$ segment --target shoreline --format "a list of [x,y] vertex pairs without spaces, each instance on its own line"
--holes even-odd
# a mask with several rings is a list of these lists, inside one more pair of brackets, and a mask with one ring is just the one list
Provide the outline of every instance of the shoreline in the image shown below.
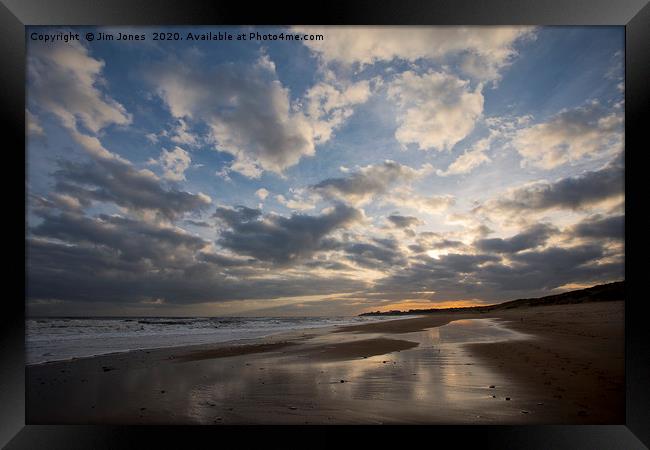
[[[277,337],[288,336],[292,338],[297,334],[305,335],[307,332],[315,330],[334,330],[339,327],[343,327],[352,325],[356,327],[356,324],[350,324],[338,325],[326,324],[328,325],[312,326],[303,328],[283,329],[273,330],[268,333],[248,338],[239,338],[209,342],[186,343],[160,346],[147,346],[135,348],[116,350],[109,350],[95,354],[65,357],[58,359],[50,359],[45,361],[31,362],[26,362],[26,366],[35,366],[60,362],[73,361],[90,358],[94,358],[117,355],[135,352],[150,351],[156,351],[168,349],[183,349],[197,347],[232,346],[255,345],[264,343]],[[396,320],[393,316],[389,316],[382,318],[377,318],[369,320],[361,325],[371,324],[388,321]],[[28,318],[25,320],[41,320],[38,318]],[[350,316],[351,320],[359,316]],[[113,317],[110,319],[124,319],[117,317]],[[27,348],[30,343],[26,340]],[[397,320],[401,320],[398,316]]]
[[468,424],[623,423],[624,415],[623,302],[604,302],[599,304],[548,306],[486,314],[451,314],[401,318],[366,324],[291,330],[243,345],[204,344],[182,347],[142,350],[27,366],[28,386],[28,423],[145,423],[154,424],[231,423],[464,423]]

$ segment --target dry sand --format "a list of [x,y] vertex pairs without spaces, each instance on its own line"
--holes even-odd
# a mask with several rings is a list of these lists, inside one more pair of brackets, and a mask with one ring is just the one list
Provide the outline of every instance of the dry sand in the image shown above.
[[555,405],[553,415],[548,419],[553,423],[625,423],[624,302],[588,303],[587,304],[549,306],[501,312],[499,316],[509,328],[533,335],[535,339],[510,342],[471,344],[467,346],[483,363],[497,370],[513,382],[535,392],[543,392]]
[[624,423],[624,302],[605,302],[528,308],[479,314],[438,314],[370,324],[287,333],[248,345],[210,345],[130,352],[27,367],[27,423],[194,424],[378,424],[382,423],[551,424]]

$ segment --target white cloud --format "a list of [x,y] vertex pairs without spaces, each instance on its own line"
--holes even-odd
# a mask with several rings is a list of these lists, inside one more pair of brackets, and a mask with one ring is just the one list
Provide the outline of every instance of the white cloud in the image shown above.
[[617,154],[623,151],[623,139],[624,131],[622,114],[616,110],[609,110],[597,102],[592,102],[585,106],[563,110],[545,122],[521,129],[516,134],[513,140],[513,145],[522,157],[522,164],[544,169],[551,169],[564,164],[573,162],[583,159],[594,159]]
[[269,192],[268,190],[264,188],[259,188],[255,193],[256,196],[262,200],[262,201],[266,199],[269,194]]
[[89,151],[99,157],[112,158],[117,157],[104,148],[95,136],[103,129],[110,125],[125,125],[131,122],[131,116],[122,105],[99,89],[106,82],[100,75],[105,63],[101,60],[93,58],[82,44],[73,41],[62,45],[50,45],[34,43],[29,47],[28,58],[29,96],[31,101],[58,117],[61,122],[70,132],[73,138]]
[[337,128],[353,114],[353,106],[366,102],[371,93],[370,81],[365,80],[354,83],[326,82],[319,82],[309,89],[305,95],[305,112],[312,122],[314,129],[314,138],[317,143],[322,143],[327,141],[331,138],[333,130]]
[[408,208],[426,214],[439,214],[445,211],[451,206],[455,204],[455,200],[453,196],[449,195],[434,195],[430,196],[418,194],[410,186],[400,186],[394,189],[381,200],[382,203],[389,203],[401,208]]
[[266,170],[281,174],[283,170],[296,164],[302,157],[313,155],[315,151],[312,125],[302,113],[292,111],[289,92],[278,79],[266,56],[257,63],[251,66],[243,66],[231,64],[208,69],[203,67],[199,70],[195,65],[182,62],[169,62],[153,71],[151,76],[156,86],[157,91],[168,107],[172,115],[178,119],[201,121],[208,125],[212,141],[217,150],[229,153],[236,158],[230,169],[256,179]]
[[150,160],[149,163],[161,166],[163,170],[163,178],[173,181],[184,181],[185,177],[184,173],[191,166],[191,158],[188,152],[177,146],[169,151],[163,149],[158,160]]
[[482,164],[490,161],[490,158],[486,155],[486,151],[489,149],[491,141],[491,137],[486,137],[476,142],[471,148],[466,151],[450,164],[446,171],[437,170],[437,174],[440,176],[444,176],[461,174],[465,174],[470,172]]
[[487,27],[317,27],[294,27],[298,31],[323,34],[324,40],[302,41],[325,62],[337,62],[348,65],[355,64],[371,64],[381,61],[391,61],[395,59],[401,59],[414,62],[422,58],[440,60],[450,55],[462,55],[461,68],[469,75],[481,80],[493,80],[499,78],[499,70],[510,63],[516,55],[514,45],[517,40],[533,36],[533,29],[529,27],[492,26]]
[[396,78],[388,88],[388,96],[396,101],[401,110],[398,116],[398,127],[394,136],[402,145],[415,144],[422,150],[435,149],[441,151],[450,149],[471,132],[482,113],[484,100],[480,84],[474,91],[470,90],[469,82],[460,79],[450,74],[431,71],[421,75],[411,71],[406,71]]
[[279,203],[292,210],[304,211],[314,209],[319,199],[317,194],[308,192],[303,188],[296,189],[290,188],[287,194],[292,197],[288,198],[283,195],[276,195],[276,199]]
[[197,146],[199,143],[199,137],[196,135],[190,132],[187,123],[182,119],[178,119],[178,123],[172,128],[170,135],[170,140],[178,144],[189,146]]

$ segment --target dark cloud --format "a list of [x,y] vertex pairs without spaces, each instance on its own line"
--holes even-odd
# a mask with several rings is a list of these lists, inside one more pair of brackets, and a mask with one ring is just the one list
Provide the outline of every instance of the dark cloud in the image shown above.
[[405,216],[394,214],[387,217],[387,219],[391,222],[394,227],[399,228],[407,228],[418,225],[422,224],[422,221],[416,217],[410,216]]
[[538,224],[516,235],[506,239],[497,238],[485,239],[481,239],[475,242],[474,246],[482,252],[507,253],[514,253],[533,248],[544,244],[551,235],[560,231],[548,224]]
[[76,213],[62,213],[58,215],[45,215],[42,222],[30,230],[33,235],[41,238],[56,239],[73,244],[100,246],[114,252],[117,258],[129,261],[151,260],[159,264],[163,262],[168,263],[177,262],[182,258],[192,258],[195,252],[206,246],[208,242],[175,228],[162,227],[144,222],[117,216],[100,215],[96,218],[90,218]]
[[489,290],[505,293],[513,291],[530,292],[528,293],[549,291],[569,283],[594,283],[621,279],[624,275],[623,264],[600,263],[600,259],[607,255],[601,245],[590,244],[564,248],[552,247],[537,251],[532,251],[517,253],[511,257],[513,264],[509,266],[499,265],[487,267],[476,278]]
[[440,249],[459,248],[464,246],[465,244],[463,242],[459,241],[446,239],[442,239],[442,240],[435,242],[432,243],[431,246],[434,249]]
[[[553,267],[576,267],[591,261],[595,261],[603,256],[603,249],[600,245],[593,244],[566,248],[558,247],[551,247],[538,251],[530,251],[509,256],[514,262],[522,264],[527,267],[550,269]],[[557,269],[548,271],[550,273],[555,272]]]
[[[352,291],[368,288],[368,282],[335,274],[325,278],[311,272],[286,274],[280,271],[272,278],[263,277],[275,263],[292,260],[294,250],[302,257],[323,248],[338,248],[341,244],[325,235],[361,218],[361,213],[350,207],[339,205],[318,216],[295,215],[288,218],[273,215],[263,217],[259,211],[243,207],[233,209],[219,208],[215,215],[227,228],[224,241],[236,246],[238,232],[241,239],[252,238],[250,251],[255,254],[245,258],[246,249],[231,256],[209,248],[210,243],[179,228],[120,216],[101,214],[96,217],[85,216],[83,212],[60,211],[50,202],[39,202],[36,224],[30,228],[27,243],[28,297],[32,300],[62,300],[73,304],[108,302],[118,308],[122,305],[153,301],[168,304],[187,304],[203,302],[274,298],[278,297],[337,293],[341,289]],[[322,268],[336,270],[347,267],[343,265],[321,264]]]
[[420,292],[427,291],[441,292],[444,300],[444,295],[453,292],[462,295],[467,295],[466,280],[482,269],[483,264],[499,262],[500,258],[490,255],[450,254],[443,255],[438,258],[433,258],[423,254],[411,260],[410,265],[378,281],[371,292],[388,294],[392,299],[417,298],[421,297]]
[[423,298],[433,292],[436,301],[477,298],[493,301],[503,301],[519,297],[533,296],[548,292],[570,283],[597,283],[622,279],[624,275],[624,266],[617,262],[608,262],[604,258],[612,256],[596,243],[565,248],[551,247],[540,250],[529,250],[511,254],[508,263],[497,256],[484,254],[449,254],[434,258],[423,255],[413,258],[408,266],[378,281],[371,291],[372,294],[395,300],[407,298]]
[[235,208],[218,207],[213,216],[225,222],[229,227],[234,227],[240,224],[250,222],[261,217],[262,213],[260,209],[249,208],[245,206],[240,205]]
[[607,217],[597,216],[591,217],[582,221],[570,229],[570,234],[577,237],[586,238],[624,239],[625,231],[625,218],[622,214],[615,216]]
[[519,188],[514,191],[508,196],[501,198],[484,208],[489,211],[492,207],[502,211],[520,212],[534,210],[541,211],[553,208],[559,208],[577,210],[624,194],[623,168],[617,164],[610,164],[603,169],[587,172],[579,176],[565,178],[553,183],[545,182]]
[[222,267],[233,267],[250,266],[255,264],[256,260],[252,258],[237,258],[216,253],[202,253],[204,252],[198,254],[198,260],[203,262],[207,262]]
[[[234,277],[213,263],[185,261],[184,265],[154,264],[148,260],[125,260],[114,250],[104,246],[78,245],[29,238],[27,242],[27,267],[28,271],[27,294],[31,300],[62,300],[71,302],[70,311],[78,313],[84,304],[108,302],[118,308],[122,305],[161,299],[165,304],[185,304],[252,299],[270,299],[287,296],[330,294],[345,291],[349,292],[367,288],[369,284],[360,280],[337,276],[320,277],[313,274],[294,276],[280,274],[272,279],[264,279],[251,276]],[[218,259],[217,263],[222,264],[224,260]]]
[[412,244],[407,247],[413,252],[416,253],[422,253],[428,250],[427,248],[419,244]]
[[200,194],[194,194],[173,188],[164,189],[159,179],[149,172],[139,171],[128,163],[115,159],[106,159],[98,158],[90,162],[82,163],[67,161],[60,161],[60,168],[54,175],[56,180],[55,191],[77,199],[84,206],[89,206],[93,201],[104,202],[110,202],[120,206],[135,210],[152,210],[169,219],[173,219],[184,213],[201,209],[209,205],[210,200],[207,196]]
[[405,266],[406,260],[399,248],[397,242],[389,239],[374,239],[374,243],[355,243],[344,246],[344,250],[348,259],[361,266],[376,269],[382,268],[389,269],[393,266]]
[[223,230],[217,242],[222,246],[238,254],[251,256],[262,261],[269,261],[280,264],[286,264],[309,256],[318,250],[323,248],[321,244],[327,245],[329,241],[322,239],[330,233],[338,229],[346,227],[352,223],[361,219],[362,215],[357,209],[338,203],[333,209],[320,215],[314,216],[295,214],[288,218],[276,215],[269,215],[262,218],[260,210],[240,206],[235,209],[219,207],[214,215],[223,221],[227,228]]

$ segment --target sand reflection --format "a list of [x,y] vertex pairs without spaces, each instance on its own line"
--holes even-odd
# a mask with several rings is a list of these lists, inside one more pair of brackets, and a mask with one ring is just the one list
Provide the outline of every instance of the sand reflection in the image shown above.
[[[201,390],[202,397],[193,399],[193,403],[218,402],[223,405],[236,400],[239,405],[243,400],[255,404],[280,409],[272,421],[284,422],[289,414],[300,414],[313,420],[317,410],[328,411],[328,405],[346,405],[347,411],[341,421],[354,420],[355,415],[362,417],[371,403],[378,422],[431,421],[433,417],[444,423],[446,414],[456,417],[460,413],[466,420],[489,419],[492,393],[488,386],[503,383],[502,377],[475,362],[463,348],[461,344],[525,338],[525,336],[507,329],[491,318],[456,321],[444,326],[418,332],[401,334],[398,338],[419,343],[415,348],[382,355],[334,361],[315,361],[305,357],[309,348],[348,341],[371,339],[381,335],[350,333],[329,334],[313,338],[301,349],[280,355],[267,355],[258,357],[237,375],[238,383],[233,383],[221,376],[232,376],[233,371],[224,371],[215,377],[211,388]],[[211,421],[215,414],[211,409],[193,409],[192,416],[201,422]],[[222,361],[208,361],[218,373]],[[503,418],[503,411],[499,409],[498,416]],[[337,421],[335,417],[327,421]]]

